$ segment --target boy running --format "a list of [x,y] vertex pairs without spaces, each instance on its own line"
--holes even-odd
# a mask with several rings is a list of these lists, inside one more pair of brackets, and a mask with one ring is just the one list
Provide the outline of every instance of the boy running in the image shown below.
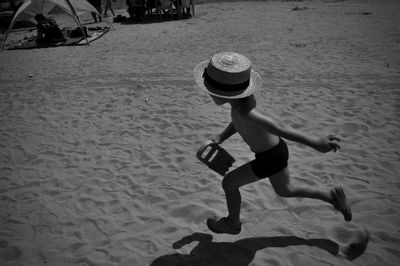
[[262,80],[258,73],[251,69],[251,64],[248,58],[240,54],[229,52],[222,52],[214,55],[210,61],[204,61],[195,67],[194,74],[197,84],[208,93],[217,105],[229,104],[231,108],[231,122],[223,132],[212,139],[216,144],[220,144],[237,132],[255,154],[255,159],[226,174],[221,184],[224,189],[229,215],[222,218],[211,218],[207,220],[207,225],[212,232],[219,233],[238,234],[241,230],[240,214],[241,200],[240,187],[260,180],[265,178],[269,178],[274,191],[281,197],[295,197],[319,199],[331,204],[342,213],[346,221],[350,221],[353,217],[342,187],[338,186],[328,190],[324,190],[314,187],[299,187],[291,184],[288,166],[289,153],[284,139],[304,144],[322,153],[332,151],[336,152],[340,147],[338,143],[340,139],[334,136],[320,137],[310,136],[290,128],[280,126],[273,120],[257,111],[256,106],[256,100],[253,94],[257,89],[261,88]]

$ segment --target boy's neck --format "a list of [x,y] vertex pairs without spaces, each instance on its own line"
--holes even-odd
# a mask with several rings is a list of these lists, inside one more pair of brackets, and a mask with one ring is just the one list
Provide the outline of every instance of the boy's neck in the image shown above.
[[232,110],[250,110],[256,107],[256,103],[255,99],[253,95],[250,96],[245,98],[239,99],[230,100],[229,103],[231,106]]

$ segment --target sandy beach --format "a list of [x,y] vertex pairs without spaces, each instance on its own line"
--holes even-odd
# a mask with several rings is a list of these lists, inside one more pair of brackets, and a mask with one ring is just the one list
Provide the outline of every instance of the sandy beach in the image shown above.
[[[207,3],[196,5],[196,17],[184,20],[125,25],[113,22],[114,29],[90,45],[0,52],[0,265],[103,266],[220,265],[400,265],[400,15],[400,0],[328,1],[258,1]],[[205,222],[211,215],[227,215],[221,177],[196,159],[196,151],[206,139],[223,130],[230,121],[229,107],[218,107],[194,82],[192,70],[195,65],[220,51],[233,51],[247,55],[264,80],[264,87],[256,96],[265,113],[282,123],[312,135],[335,134],[342,139],[340,152],[323,154],[304,146],[288,141],[290,152],[289,168],[294,182],[322,188],[343,185],[352,209],[353,221],[345,222],[342,215],[328,204],[315,200],[278,197],[267,179],[242,188],[242,232],[238,235],[217,235],[208,230]],[[338,254],[337,247],[346,243],[365,229],[370,233],[368,248],[352,261]],[[222,145],[236,158],[236,167],[254,158],[253,154],[236,134]],[[117,10],[126,16],[125,10]]]

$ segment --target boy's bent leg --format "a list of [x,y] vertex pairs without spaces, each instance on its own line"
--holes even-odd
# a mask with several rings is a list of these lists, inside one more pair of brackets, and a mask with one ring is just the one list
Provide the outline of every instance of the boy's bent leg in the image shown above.
[[224,190],[226,198],[227,206],[229,214],[227,220],[233,225],[239,224],[240,222],[241,195],[239,189],[241,186],[255,182],[261,179],[255,176],[251,168],[250,162],[243,165],[228,173],[224,178],[222,182],[222,186]]

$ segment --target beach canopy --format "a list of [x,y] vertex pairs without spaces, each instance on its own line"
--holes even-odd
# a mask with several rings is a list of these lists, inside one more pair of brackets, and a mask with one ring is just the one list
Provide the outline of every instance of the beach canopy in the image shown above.
[[[23,4],[19,7],[11,21],[11,22],[2,43],[2,48],[4,48],[5,42],[8,35],[17,21],[30,21],[35,22],[34,18],[36,14],[42,14],[45,16],[49,14],[54,8],[58,7],[71,16],[72,18],[78,25],[83,31],[83,27],[79,17],[84,13],[93,12],[101,16],[98,10],[88,2],[85,0],[25,0]],[[110,25],[110,23],[106,20]]]

